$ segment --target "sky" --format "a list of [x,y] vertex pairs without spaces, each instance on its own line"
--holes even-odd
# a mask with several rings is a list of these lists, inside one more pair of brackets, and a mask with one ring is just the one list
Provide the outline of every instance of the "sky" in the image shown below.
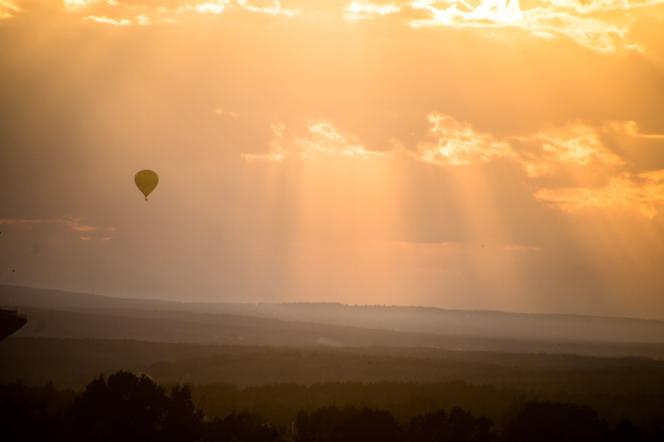
[[[664,318],[664,0],[439,1],[435,0],[356,1],[148,0],[0,0],[0,283],[55,288],[117,296],[229,302],[316,301]],[[143,168],[156,170],[161,181],[147,203],[134,184],[134,174]]]

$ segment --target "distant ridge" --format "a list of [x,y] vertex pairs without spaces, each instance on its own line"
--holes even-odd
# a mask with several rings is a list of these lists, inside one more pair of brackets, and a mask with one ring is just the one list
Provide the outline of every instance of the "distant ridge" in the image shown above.
[[452,337],[461,337],[534,341],[598,343],[631,343],[664,344],[664,321],[640,319],[557,314],[541,314],[488,311],[450,310],[432,307],[372,306],[348,305],[337,303],[303,303],[295,302],[276,304],[193,303],[172,301],[122,298],[45,289],[0,285],[0,306],[32,308],[93,313],[125,312],[121,314],[134,315],[139,311],[146,311],[213,315],[217,314],[331,325],[400,332],[442,335]]
[[[155,305],[185,307],[190,307],[196,309],[214,307],[222,308],[231,307],[272,307],[276,306],[309,307],[325,307],[367,309],[391,309],[454,313],[458,314],[519,316],[547,318],[571,318],[597,320],[610,320],[648,322],[664,325],[664,320],[623,316],[598,315],[567,313],[521,312],[502,310],[474,309],[455,309],[431,306],[386,304],[350,304],[333,301],[310,301],[258,302],[251,303],[227,302],[180,301],[157,298],[139,298],[103,295],[93,293],[46,288],[0,284],[0,302],[6,299],[10,300],[15,296],[20,296],[22,300],[26,301],[25,295],[48,295],[57,296],[61,295],[72,299],[79,308],[84,305],[99,306],[107,302],[114,305],[118,302],[135,303],[139,305]],[[50,301],[39,300],[40,307],[41,305]],[[61,301],[65,298],[57,298],[56,303]],[[66,301],[64,305],[70,305]]]

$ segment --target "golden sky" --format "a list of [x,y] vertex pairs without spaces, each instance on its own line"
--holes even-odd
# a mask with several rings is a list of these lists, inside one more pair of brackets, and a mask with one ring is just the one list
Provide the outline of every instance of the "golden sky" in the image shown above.
[[[0,0],[0,232],[0,282],[127,296],[226,301],[336,301],[358,304],[436,305],[440,307],[633,316],[664,318],[664,0],[439,1],[65,0]],[[147,204],[133,184],[134,173],[146,167],[158,171],[161,182]]]

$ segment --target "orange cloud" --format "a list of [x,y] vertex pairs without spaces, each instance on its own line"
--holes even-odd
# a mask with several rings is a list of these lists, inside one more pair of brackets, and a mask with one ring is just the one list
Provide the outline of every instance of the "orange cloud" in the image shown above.
[[577,0],[551,0],[551,4],[562,9],[570,9],[582,14],[585,14],[598,11],[625,11],[633,9],[655,6],[664,3],[664,0],[595,0],[591,1]]
[[79,218],[71,217],[66,218],[50,219],[36,219],[32,218],[18,219],[0,219],[0,225],[9,225],[28,226],[50,224],[57,224],[64,225],[76,232],[92,232],[98,230],[98,227],[83,223]]
[[299,10],[283,7],[280,0],[264,1],[237,0],[151,1],[147,0],[143,1],[130,2],[125,0],[65,0],[64,5],[66,11],[71,14],[83,14],[82,19],[97,23],[118,26],[139,25],[143,26],[154,23],[172,23],[177,22],[179,17],[188,14],[199,14],[220,15],[230,11],[240,11],[275,16],[293,17],[299,14]]
[[579,166],[589,166],[612,167],[625,165],[625,161],[606,147],[601,138],[601,128],[579,122],[575,122],[560,128],[551,129],[523,137],[512,137],[511,141],[534,146],[534,150],[520,149],[518,157],[521,164],[528,175],[534,177],[550,175],[566,165]]
[[86,16],[83,20],[88,20],[96,23],[107,24],[115,26],[127,26],[132,24],[132,21],[127,19],[115,19],[103,16]]
[[248,153],[242,154],[243,159],[249,162],[272,161],[281,161],[285,160],[288,154],[284,148],[284,144],[285,126],[282,124],[275,124],[271,126],[272,134],[272,138],[270,142],[269,150],[267,153],[249,154]]
[[585,209],[609,209],[636,210],[649,219],[653,219],[664,206],[664,169],[659,171],[637,174],[623,174],[612,179],[607,186],[599,188],[585,188],[581,187],[560,189],[540,189],[535,194],[535,198],[555,205],[563,210],[568,212]]
[[217,108],[213,110],[215,114],[221,117],[226,117],[234,119],[238,118],[240,116],[238,112],[222,108]]
[[514,153],[508,143],[496,139],[490,134],[478,133],[468,124],[460,122],[449,116],[433,113],[428,117],[430,125],[429,134],[431,141],[427,141],[419,146],[415,155],[418,160],[428,163],[439,165],[467,165],[478,162],[486,162],[496,158],[507,157],[513,157]]
[[113,6],[118,4],[116,1],[94,0],[64,0],[64,4],[66,9],[72,11],[88,8],[96,4],[103,3]]
[[14,2],[10,0],[0,0],[0,20],[5,19],[13,18],[15,14],[21,12],[21,8]]
[[443,166],[459,166],[505,158],[513,161],[520,166],[529,177],[536,178],[555,173],[569,167],[585,168],[594,173],[603,172],[610,178],[607,185],[599,187],[587,187],[575,182],[561,188],[545,187],[536,183],[534,195],[536,199],[555,205],[566,212],[590,208],[636,209],[645,216],[651,219],[655,217],[664,202],[664,170],[640,173],[629,172],[630,165],[621,157],[608,148],[603,140],[603,135],[608,132],[619,132],[633,138],[664,139],[664,134],[641,134],[635,122],[611,122],[598,126],[576,122],[525,136],[514,136],[502,141],[490,134],[475,132],[470,125],[459,122],[448,116],[433,114],[428,118],[432,125],[428,133],[436,141],[422,143],[417,150],[416,158],[427,163]]
[[269,152],[262,154],[243,154],[243,158],[248,161],[282,161],[288,158],[300,158],[305,159],[323,156],[336,156],[365,159],[380,157],[384,153],[367,150],[363,144],[354,136],[346,135],[339,131],[331,122],[323,120],[312,120],[307,122],[304,134],[293,134],[285,125],[279,124],[272,126],[273,137],[270,143]]
[[275,16],[293,17],[300,14],[299,9],[286,8],[282,6],[281,2],[279,0],[269,1],[264,1],[259,5],[252,1],[246,0],[237,0],[238,6],[247,11]]
[[393,3],[385,4],[376,4],[358,1],[353,1],[344,8],[344,19],[351,21],[357,21],[371,18],[374,16],[383,16],[398,13],[401,9],[401,7]]
[[93,234],[99,233],[105,235],[100,239],[103,241],[108,241],[112,238],[112,234],[117,230],[112,226],[108,226],[104,228],[83,222],[81,218],[73,217],[68,217],[64,218],[55,218],[51,219],[43,218],[4,218],[0,219],[0,225],[14,226],[21,227],[26,227],[30,228],[35,226],[56,225],[63,226],[72,232],[80,235],[79,239],[87,241],[93,239]]
[[[450,116],[432,112],[428,117],[430,125],[426,138],[410,150],[392,148],[381,152],[367,150],[358,138],[341,132],[333,123],[325,120],[308,121],[304,133],[298,134],[283,125],[274,125],[269,151],[262,154],[243,154],[246,161],[267,161],[280,162],[290,158],[308,159],[329,156],[362,160],[399,155],[439,167],[459,167],[500,160],[510,161],[524,172],[525,177],[531,178],[534,198],[568,212],[588,208],[636,208],[643,215],[652,219],[657,213],[664,198],[664,170],[639,173],[630,171],[630,163],[606,146],[604,134],[619,132],[626,136],[637,138],[664,139],[663,134],[641,134],[635,122],[609,122],[602,125],[593,125],[582,122],[572,122],[560,127],[549,128],[532,134],[499,138],[492,134],[477,131],[470,124],[461,122]],[[585,175],[601,175],[606,182],[600,185],[587,182]],[[551,177],[560,173],[554,180],[541,181],[542,177]]]
[[[365,20],[393,14],[405,14],[407,23],[414,28],[431,27],[486,28],[517,28],[537,37],[548,39],[558,37],[565,37],[589,49],[605,53],[615,52],[621,50],[642,50],[638,45],[627,40],[628,26],[621,23],[623,19],[617,20],[589,16],[591,12],[619,9],[623,10],[660,4],[661,0],[635,2],[606,0],[587,3],[593,6],[586,6],[573,0],[563,0],[551,2],[538,2],[532,7],[525,9],[521,7],[519,0],[482,0],[478,3],[462,1],[411,0],[399,3],[376,3],[361,1],[353,1],[345,7],[345,19],[352,21]],[[424,17],[412,18],[410,12],[415,12]]]
[[[347,21],[357,22],[393,16],[414,28],[441,27],[491,29],[495,32],[500,29],[518,29],[532,36],[546,39],[565,38],[591,50],[606,53],[644,50],[640,45],[628,38],[634,19],[623,12],[663,5],[664,0],[599,0],[593,1],[573,0],[533,1],[523,8],[519,0],[408,0],[380,2],[357,0],[352,1],[339,10],[337,5],[327,7],[328,14],[316,14],[316,6],[301,2],[304,9],[284,6],[280,0],[108,0],[64,0],[64,10],[71,14],[96,23],[120,26],[160,23],[176,23],[190,15],[220,15],[233,11],[287,18],[302,16],[309,18],[330,17],[329,10],[340,15]],[[0,18],[11,18],[19,10],[17,6],[21,0],[1,0],[0,5]]]
[[[579,122],[569,124],[563,127],[555,128],[524,136],[516,136],[500,139],[489,133],[481,133],[474,130],[470,124],[460,122],[450,116],[432,112],[429,116],[430,127],[427,140],[418,145],[415,156],[418,160],[433,164],[458,166],[490,161],[496,159],[510,159],[521,165],[529,176],[537,177],[553,173],[566,165],[586,166],[590,165],[621,166],[625,164],[624,160],[607,148],[601,139],[600,128]],[[634,130],[630,125],[626,130]]]
[[621,132],[626,135],[633,137],[642,139],[659,140],[664,140],[664,134],[648,133],[641,133],[639,127],[635,121],[621,121],[616,122],[610,122],[606,124],[606,129],[616,132]]

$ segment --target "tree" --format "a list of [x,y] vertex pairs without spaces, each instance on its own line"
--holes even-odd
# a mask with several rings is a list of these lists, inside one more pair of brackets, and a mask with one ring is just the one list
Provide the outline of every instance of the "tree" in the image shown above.
[[295,425],[295,442],[363,442],[367,441],[400,442],[404,440],[400,426],[389,412],[365,408],[358,410],[352,406],[342,409],[335,407],[325,407],[310,413],[303,411],[298,414]]
[[449,415],[442,411],[421,415],[412,419],[408,428],[408,434],[409,442],[492,442],[496,440],[496,435],[493,429],[493,422],[489,419],[485,417],[481,417],[477,418],[470,413],[458,408],[454,408]]
[[233,413],[223,419],[217,419],[207,424],[207,429],[205,437],[205,442],[220,441],[247,442],[279,442],[281,438],[277,431],[267,423],[258,415],[254,413],[242,412],[244,413]]
[[175,387],[169,396],[165,390],[145,375],[138,376],[127,372],[119,372],[110,376],[107,380],[101,377],[92,381],[77,399],[72,410],[72,433],[75,438],[81,440],[93,440],[101,442],[128,441],[178,441],[185,440],[192,441],[199,440],[201,435],[202,414],[196,410],[191,399],[191,390],[187,387]]
[[526,404],[506,425],[503,438],[506,442],[530,442],[534,440],[541,442],[596,442],[605,441],[608,436],[608,424],[599,418],[594,410],[588,407],[572,404],[557,404],[545,402],[532,402]]

